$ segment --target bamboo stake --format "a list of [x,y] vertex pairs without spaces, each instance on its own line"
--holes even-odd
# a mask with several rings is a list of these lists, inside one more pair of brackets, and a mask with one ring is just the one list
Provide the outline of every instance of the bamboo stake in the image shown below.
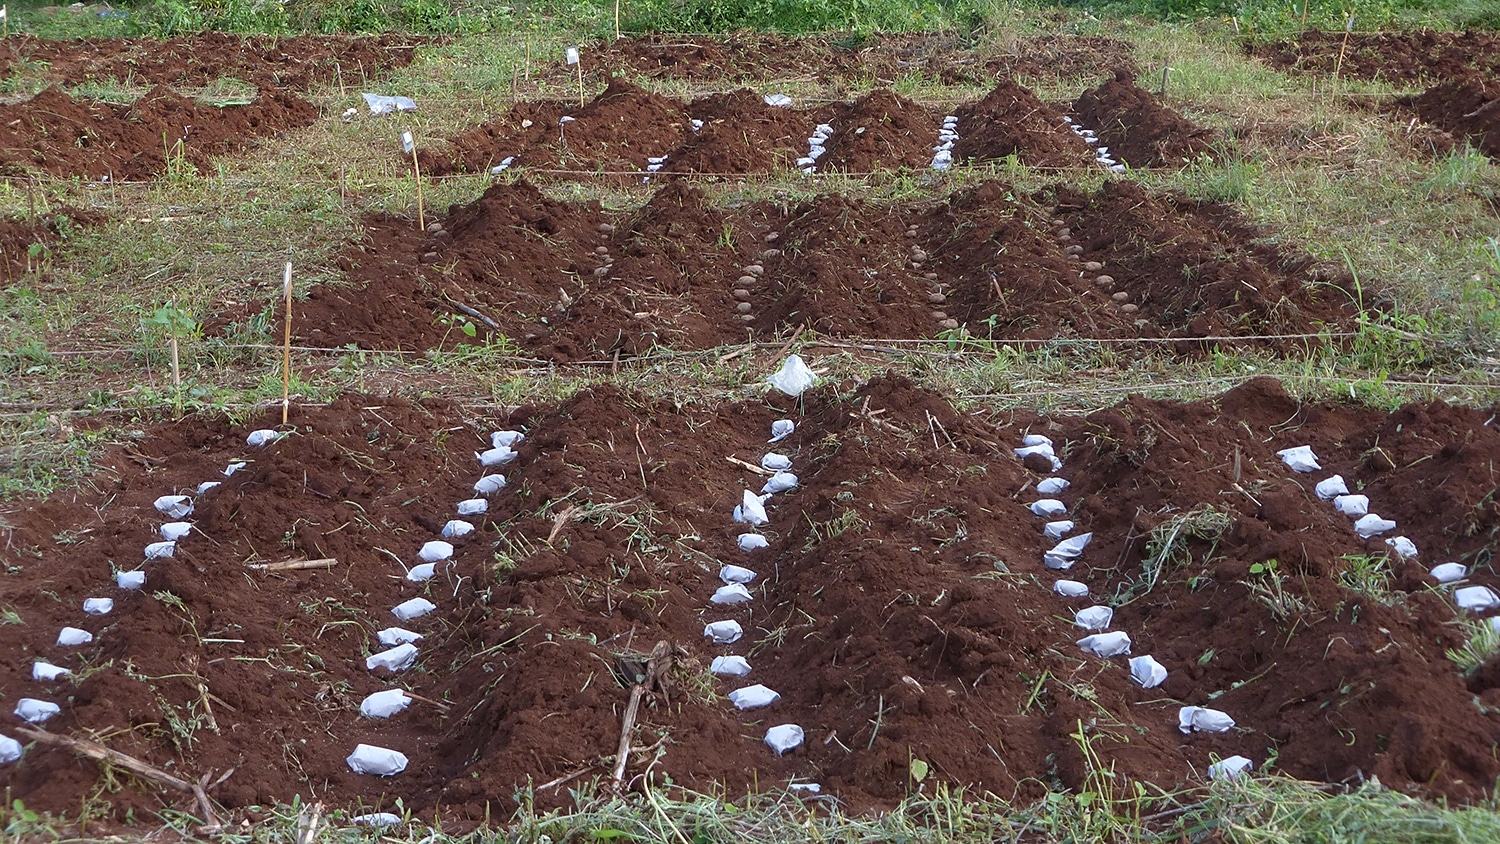
[[1354,16],[1351,11],[1347,16],[1345,31],[1337,61],[1330,91],[1330,100],[1336,96],[1338,82],[1344,60],[1346,55],[1348,43],[1352,32],[1352,28],[1354,21]]
[[297,560],[266,564],[249,564],[246,568],[268,572],[295,570],[324,569],[330,569],[337,564],[337,558],[323,558],[315,560]]
[[621,39],[620,14],[621,4],[621,0],[615,0],[614,7],[614,14],[615,36],[617,41]]
[[290,367],[292,311],[292,263],[288,261],[285,268],[284,280],[285,317],[284,322],[283,365],[283,383],[282,426],[288,424],[289,402]]
[[420,167],[413,133],[409,130],[403,133],[402,139],[404,150],[411,155],[413,164],[418,206],[418,224],[419,230],[425,230],[425,216]]
[[580,97],[580,109],[586,105],[586,101],[583,72],[581,58],[581,53],[578,47],[574,46],[569,46],[566,51],[567,64],[576,65]]
[[1309,0],[1303,0],[1303,4],[1299,26],[1299,38],[1305,34],[1309,7]]

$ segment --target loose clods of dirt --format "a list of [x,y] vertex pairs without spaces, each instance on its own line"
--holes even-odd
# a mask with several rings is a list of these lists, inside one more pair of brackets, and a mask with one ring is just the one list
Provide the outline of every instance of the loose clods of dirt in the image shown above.
[[1494,76],[1470,72],[1435,85],[1417,96],[1402,99],[1399,104],[1414,111],[1425,121],[1457,138],[1466,140],[1492,158],[1500,158],[1500,85]]
[[1136,168],[1183,165],[1209,150],[1212,138],[1212,131],[1198,127],[1175,111],[1163,105],[1156,96],[1136,85],[1131,75],[1121,70],[1115,77],[1080,95],[1073,107],[1082,124],[1094,130],[1101,145],[1108,148],[1112,157]]
[[1294,40],[1259,45],[1246,43],[1246,51],[1276,68],[1302,74],[1333,75],[1336,69],[1343,78],[1378,79],[1400,83],[1433,82],[1466,75],[1475,71],[1494,77],[1500,70],[1500,34],[1481,30],[1458,32],[1414,30],[1373,33],[1351,33],[1341,64],[1339,58],[1346,37],[1344,32],[1308,32]]
[[128,106],[118,106],[78,99],[54,86],[25,102],[0,106],[0,168],[13,173],[39,171],[58,176],[80,176],[94,181],[150,179],[167,169],[169,157],[178,158],[199,169],[207,169],[213,157],[243,150],[258,139],[289,129],[310,125],[318,116],[314,105],[291,94],[263,90],[250,105],[219,107],[200,104],[159,86]]
[[953,151],[955,160],[995,160],[1014,155],[1023,163],[1033,166],[1061,167],[1086,165],[1095,158],[1088,144],[1069,129],[1062,113],[1044,103],[1029,90],[1007,79],[1001,82],[980,101],[957,108],[959,139]]

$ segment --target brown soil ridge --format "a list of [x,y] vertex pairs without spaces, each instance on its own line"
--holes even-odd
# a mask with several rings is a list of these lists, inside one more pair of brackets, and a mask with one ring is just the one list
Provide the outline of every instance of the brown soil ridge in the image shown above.
[[[687,351],[777,335],[800,325],[834,337],[925,339],[962,326],[972,336],[1001,342],[1058,338],[1183,338],[1308,334],[1346,324],[1352,315],[1338,279],[1305,256],[1267,242],[1264,234],[1227,207],[1146,193],[1132,183],[1111,183],[1092,196],[1059,189],[1034,198],[996,181],[938,200],[888,205],[828,194],[790,206],[771,203],[717,209],[699,189],[671,184],[634,212],[607,212],[594,203],[577,205],[550,198],[525,181],[493,185],[475,203],[454,206],[425,233],[390,217],[367,220],[365,240],[348,248],[340,262],[351,283],[317,286],[294,315],[298,340],[313,346],[413,350],[494,341],[557,362],[639,355],[657,346]],[[1253,341],[1270,353],[1297,354],[1316,339]],[[1184,343],[1182,353],[1199,353],[1213,344]],[[482,320],[461,313],[455,302],[481,312]]]
[[1338,60],[1346,35],[1342,32],[1308,32],[1297,39],[1260,45],[1247,42],[1244,47],[1248,53],[1276,68],[1302,74],[1332,75],[1337,70],[1343,77],[1405,83],[1432,82],[1465,75],[1476,71],[1494,76],[1500,69],[1500,34],[1481,30],[1459,32],[1415,30],[1408,31],[1350,34],[1342,66]]
[[200,171],[206,170],[214,157],[242,151],[260,139],[314,123],[318,110],[307,101],[290,94],[264,90],[249,105],[221,107],[205,106],[158,85],[128,107],[76,99],[54,85],[26,102],[0,106],[0,169],[16,172],[38,171],[61,177],[79,176],[95,181],[103,179],[136,180],[153,178],[166,170],[169,158],[179,157]]
[[1095,131],[1101,146],[1108,147],[1110,156],[1135,168],[1183,166],[1211,149],[1213,132],[1197,126],[1176,111],[1162,104],[1155,95],[1137,86],[1129,73],[1120,70],[1114,78],[1086,91],[1074,102],[1073,109],[1084,126]]
[[955,161],[998,160],[1014,155],[1025,165],[1053,167],[1087,166],[1095,158],[1087,143],[1068,128],[1062,112],[1044,103],[1029,90],[1010,80],[1003,80],[980,101],[957,108],[959,138],[953,149]]
[[926,108],[888,90],[878,89],[845,106],[836,108],[826,120],[835,130],[825,144],[825,152],[816,162],[817,171],[867,173],[879,170],[930,168],[939,120]]
[[[1256,379],[1215,399],[1183,404],[1134,397],[1089,416],[970,415],[897,376],[853,386],[823,385],[796,402],[778,396],[732,404],[686,404],[595,385],[564,401],[485,420],[448,403],[356,395],[293,412],[295,433],[262,450],[247,449],[244,432],[279,419],[271,410],[235,425],[216,417],[161,424],[107,454],[91,487],[5,509],[11,540],[0,552],[11,573],[6,602],[23,623],[0,626],[0,688],[66,703],[48,729],[74,735],[111,726],[109,746],[193,778],[235,766],[213,795],[237,819],[316,787],[329,806],[409,809],[460,827],[514,811],[511,794],[574,773],[591,778],[615,746],[626,688],[610,666],[662,639],[682,649],[668,692],[642,707],[639,745],[665,740],[648,776],[731,798],[793,779],[818,782],[853,812],[888,808],[907,794],[911,757],[930,763],[933,781],[1025,800],[1084,785],[1088,762],[1074,735],[1091,724],[1089,751],[1118,776],[1168,788],[1199,781],[1211,759],[1240,753],[1296,777],[1335,783],[1375,775],[1387,786],[1423,796],[1482,801],[1500,766],[1485,750],[1500,740],[1500,670],[1494,662],[1466,680],[1444,656],[1463,641],[1451,606],[1424,571],[1450,559],[1475,566],[1470,583],[1500,586],[1485,560],[1500,523],[1489,467],[1500,455],[1494,412],[1423,402],[1390,413],[1342,404],[1300,404],[1271,379]],[[1026,510],[1035,480],[1009,450],[1026,432],[1045,432],[1061,445],[1073,517],[1096,538],[1069,577],[1092,583],[1094,602],[1121,595],[1116,625],[1171,672],[1160,690],[1131,685],[1123,661],[1080,658],[1066,613],[1081,606],[1052,595],[1039,520]],[[401,566],[444,522],[480,472],[471,454],[497,426],[527,430],[505,488],[433,582],[407,583]],[[1351,555],[1384,553],[1380,539],[1362,542],[1311,485],[1337,471],[1421,548],[1420,562],[1385,559],[1390,591],[1375,598],[1340,585]],[[799,429],[775,448],[792,456],[802,486],[771,500],[767,550],[740,553],[729,508],[761,480],[722,458],[758,459],[771,421],[787,415]],[[69,812],[98,784],[98,772],[63,751],[32,746],[21,763],[0,767],[0,784],[34,811]],[[161,521],[150,502],[216,477],[223,485],[198,498],[194,532],[171,558],[147,563],[147,589],[125,593],[108,586],[114,568],[133,568]],[[731,650],[704,643],[703,623],[731,617],[744,625],[751,677],[783,695],[770,711],[738,714],[719,696],[737,684],[705,675],[708,660]],[[403,625],[424,635],[416,670],[376,677],[362,665],[395,602],[425,594],[440,610]],[[1151,530],[1203,505],[1225,513],[1218,536],[1189,539],[1153,589],[1124,600],[1138,581]],[[408,753],[409,770],[391,780],[350,774],[343,759],[359,741]],[[362,696],[395,685],[449,706],[446,714],[423,700],[386,722],[357,716]],[[720,561],[756,569],[752,604],[709,609]],[[1235,716],[1235,732],[1184,737],[1175,725],[1181,704],[1211,705]],[[112,793],[105,825],[162,805],[133,780]],[[1298,604],[1279,618],[1254,590],[1266,577],[1251,566],[1275,568]],[[768,723],[804,726],[807,744],[779,759],[759,742]],[[244,565],[300,557],[338,559],[333,570],[259,574]],[[1275,455],[1289,445],[1312,445],[1325,472],[1292,476]],[[81,678],[50,687],[28,677],[37,657],[74,669]],[[51,644],[62,624],[88,628],[96,641],[70,650]],[[82,599],[114,596],[113,614],[82,616]],[[535,791],[538,807],[566,804],[566,788]],[[248,467],[223,479],[224,464],[248,457]]]
[[1415,112],[1425,121],[1457,138],[1464,139],[1491,158],[1500,158],[1500,88],[1494,77],[1474,71],[1433,86],[1417,96],[1403,99],[1399,105]]
[[22,70],[30,74],[42,65],[41,75],[51,83],[69,86],[108,79],[129,80],[152,85],[204,85],[225,77],[238,78],[256,87],[304,91],[316,85],[343,82],[353,88],[389,70],[410,65],[417,47],[433,42],[431,38],[411,35],[254,37],[205,32],[171,39],[136,39],[98,38],[74,40],[47,40],[19,34],[0,41],[0,75],[7,76]]

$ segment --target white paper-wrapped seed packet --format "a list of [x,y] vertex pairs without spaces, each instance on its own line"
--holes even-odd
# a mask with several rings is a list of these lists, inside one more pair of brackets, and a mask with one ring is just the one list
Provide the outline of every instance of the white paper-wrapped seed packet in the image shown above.
[[1227,732],[1235,726],[1235,720],[1227,714],[1218,710],[1195,706],[1185,706],[1179,710],[1179,728],[1182,733],[1189,733],[1197,731],[1219,733]]
[[413,643],[422,639],[424,635],[397,627],[391,627],[377,631],[377,639],[382,646],[390,647],[408,643]]
[[1149,655],[1130,658],[1129,665],[1132,680],[1144,688],[1155,688],[1165,681],[1168,675],[1167,669],[1153,657]]
[[19,699],[14,710],[16,716],[30,723],[43,723],[60,712],[60,708],[57,704],[37,699],[23,697]]
[[443,527],[441,531],[442,536],[447,539],[461,538],[475,532],[475,526],[471,523],[467,521],[455,519],[456,520],[449,520]]
[[505,488],[507,483],[506,478],[503,474],[488,474],[481,477],[473,486],[474,492],[478,495],[485,496],[492,495]]
[[8,736],[0,734],[0,764],[6,764],[20,759],[23,752],[23,745],[18,741]]
[[1298,446],[1277,451],[1277,456],[1281,458],[1284,463],[1295,472],[1306,473],[1322,469],[1310,446]]
[[768,540],[763,536],[758,534],[748,533],[738,535],[737,544],[740,550],[747,552],[768,547]]
[[742,498],[742,503],[736,506],[734,513],[734,520],[753,526],[759,526],[767,523],[768,519],[766,511],[759,497],[749,490],[744,490]]
[[717,589],[711,598],[711,603],[718,605],[730,605],[744,603],[751,601],[753,597],[746,587],[741,583],[730,583]]
[[763,685],[757,684],[733,691],[728,694],[729,701],[740,710],[751,710],[771,705],[779,701],[781,696],[773,690]]
[[804,731],[800,726],[793,724],[784,724],[771,727],[767,731],[764,741],[778,756],[782,755],[802,745],[805,737]]
[[361,715],[365,717],[382,719],[391,717],[406,709],[412,700],[402,689],[391,689],[369,694],[362,702],[360,708]]
[[1113,609],[1107,606],[1097,605],[1078,610],[1075,614],[1075,626],[1088,630],[1106,630],[1111,626],[1113,619]]
[[1130,653],[1131,643],[1129,635],[1122,631],[1116,631],[1091,635],[1076,641],[1077,645],[1086,652],[1106,658]]
[[1430,570],[1429,575],[1440,583],[1445,584],[1464,579],[1468,575],[1467,567],[1463,564],[1455,562],[1450,562],[1437,565]]
[[1333,500],[1342,495],[1346,495],[1350,492],[1342,475],[1335,474],[1317,483],[1315,487],[1315,495],[1322,500]]
[[173,557],[175,553],[175,541],[162,541],[150,543],[144,547],[144,556],[145,560],[150,560],[168,558]]
[[525,440],[525,433],[514,430],[502,430],[491,433],[491,441],[492,447],[499,448],[512,448]]
[[736,677],[748,675],[752,668],[744,657],[736,655],[714,657],[710,667],[711,673],[720,676],[732,676]]
[[1486,586],[1472,586],[1456,589],[1453,596],[1456,604],[1462,609],[1472,611],[1486,611],[1500,605],[1500,597],[1490,588]]
[[1066,597],[1086,597],[1089,593],[1089,587],[1087,584],[1077,581],[1061,579],[1054,583],[1053,590],[1057,594]]
[[389,812],[364,813],[353,817],[349,820],[357,826],[380,827],[401,824],[401,817]]
[[731,620],[708,623],[704,629],[704,635],[716,644],[732,644],[740,639],[743,634],[741,626],[737,621]]
[[435,576],[436,563],[424,563],[412,567],[408,570],[405,576],[406,580],[413,583],[424,582],[431,579]]
[[789,419],[781,419],[773,422],[771,428],[771,437],[768,442],[773,443],[781,441],[792,434],[795,429],[795,425],[793,421]]
[[56,642],[57,646],[77,646],[93,642],[94,636],[89,631],[69,626],[64,626],[59,633]]
[[33,662],[32,679],[40,682],[51,682],[72,673],[69,669],[42,661]]
[[1414,559],[1419,556],[1418,548],[1413,541],[1404,536],[1399,536],[1385,539],[1385,544],[1402,560]]
[[786,492],[795,489],[798,485],[798,476],[788,472],[778,472],[767,480],[762,490],[762,494],[773,494]]
[[1211,780],[1234,780],[1252,769],[1254,762],[1250,759],[1239,755],[1235,755],[1209,765],[1208,773]]
[[475,516],[484,514],[488,511],[489,502],[483,498],[475,498],[461,501],[457,504],[457,513],[461,516]]
[[146,579],[146,573],[143,571],[134,571],[128,572],[122,571],[116,573],[116,582],[118,588],[129,590],[139,590],[145,585]]
[[185,495],[165,495],[156,499],[154,503],[155,509],[172,519],[182,519],[193,512],[193,505],[189,497]]
[[1359,518],[1354,525],[1354,532],[1363,539],[1368,539],[1378,535],[1395,529],[1398,524],[1394,521],[1385,519],[1374,513],[1370,513]]
[[416,646],[410,643],[405,643],[386,650],[373,654],[366,659],[367,670],[374,671],[378,669],[383,669],[393,672],[403,671],[411,666],[415,661],[419,651]]
[[159,529],[159,533],[164,541],[174,542],[188,535],[191,531],[193,526],[191,522],[175,521],[162,524]]
[[404,621],[419,617],[436,609],[436,605],[423,597],[416,597],[402,603],[393,608],[392,613]]
[[1050,518],[1066,514],[1067,508],[1063,502],[1055,499],[1041,499],[1031,504],[1029,508],[1033,514],[1046,518]]
[[251,432],[246,439],[246,443],[251,447],[261,447],[275,442],[280,436],[277,431],[270,429],[260,429]]
[[391,776],[403,772],[409,763],[407,757],[398,751],[366,744],[359,744],[346,760],[347,764],[354,773],[382,776]]
[[744,567],[733,565],[722,565],[719,575],[721,581],[727,584],[747,584],[753,582],[757,576],[756,572]]
[[451,543],[441,540],[433,540],[425,543],[419,551],[418,556],[422,561],[432,563],[444,561],[450,559],[454,552],[454,547]]
[[762,469],[772,472],[782,472],[790,470],[793,461],[786,455],[774,452],[769,452],[761,458],[761,465]]
[[84,613],[92,615],[105,615],[111,612],[114,607],[114,601],[110,598],[89,598],[84,600],[82,607]]
[[1360,494],[1347,494],[1336,496],[1333,500],[1335,509],[1339,512],[1352,518],[1362,517],[1367,514],[1370,502],[1367,496]]
[[1074,529],[1075,523],[1071,520],[1058,520],[1047,522],[1044,527],[1044,534],[1048,539],[1057,540],[1063,538]]
[[1037,483],[1036,488],[1038,494],[1050,497],[1062,492],[1070,486],[1070,481],[1059,477],[1049,477]]
[[483,467],[491,467],[504,465],[515,459],[518,454],[508,447],[503,446],[475,453],[475,457]]

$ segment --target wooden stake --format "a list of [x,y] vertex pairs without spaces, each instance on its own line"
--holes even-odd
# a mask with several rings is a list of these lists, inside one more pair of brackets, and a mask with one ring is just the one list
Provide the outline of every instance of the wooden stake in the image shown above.
[[586,97],[585,93],[583,72],[581,58],[577,63],[577,71],[580,95],[580,109],[586,106]]
[[341,97],[347,96],[347,94],[341,71],[341,64],[336,61],[336,77],[340,92]]
[[614,9],[615,37],[617,41],[621,39],[620,16],[621,0],[615,0]]
[[419,230],[425,230],[425,216],[420,167],[413,133],[408,130],[402,135],[403,145],[412,158],[418,205],[418,224]]
[[1347,47],[1350,37],[1354,20],[1354,16],[1352,12],[1347,16],[1345,32],[1342,42],[1330,91],[1330,100],[1336,95],[1337,85],[1341,71],[1342,65],[1346,55]]
[[29,221],[34,223],[36,219],[35,177],[27,180],[27,188],[30,213]]
[[524,79],[529,81],[530,75],[531,53],[531,46],[528,38],[525,45],[526,51],[524,74]]
[[297,560],[266,564],[252,564],[245,566],[248,568],[268,572],[320,569],[330,569],[337,564],[336,558],[323,558],[315,560]]
[[284,332],[283,377],[282,426],[288,425],[290,370],[291,330],[292,320],[292,264],[289,260],[286,265],[284,275],[284,291],[285,307]]
[[1159,99],[1165,104],[1166,100],[1165,98],[1168,76],[1170,68],[1168,64],[1164,62],[1162,70],[1162,76]]
[[8,7],[0,4],[0,37],[8,37]]
[[1305,34],[1309,5],[1309,0],[1304,0],[1301,15],[1299,27],[1299,37]]

